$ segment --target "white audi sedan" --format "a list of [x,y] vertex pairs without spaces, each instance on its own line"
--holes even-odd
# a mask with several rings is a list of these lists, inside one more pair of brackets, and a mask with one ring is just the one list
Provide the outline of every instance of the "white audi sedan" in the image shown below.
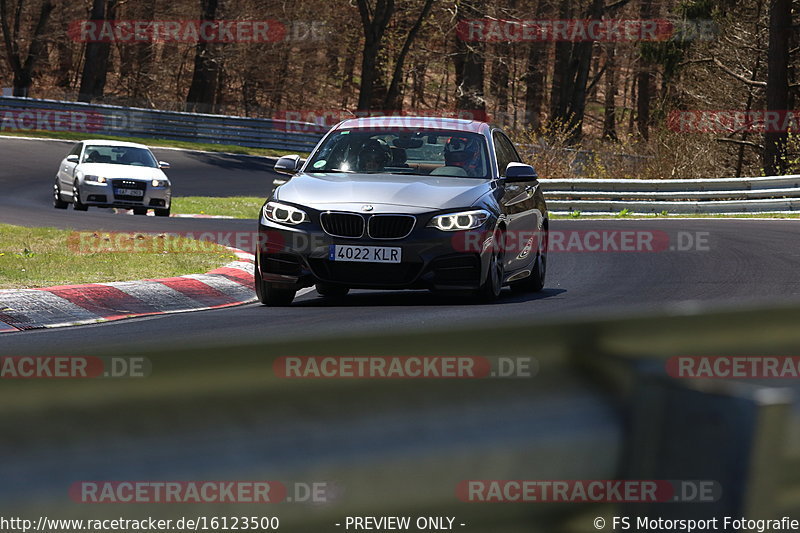
[[91,206],[108,208],[112,207],[132,209],[135,214],[145,215],[152,207],[156,216],[169,216],[171,205],[171,183],[162,170],[169,167],[169,163],[158,161],[146,146],[134,143],[105,140],[85,140],[77,143],[61,162],[56,176],[53,193],[53,206],[65,210],[71,202],[75,210],[85,211]]

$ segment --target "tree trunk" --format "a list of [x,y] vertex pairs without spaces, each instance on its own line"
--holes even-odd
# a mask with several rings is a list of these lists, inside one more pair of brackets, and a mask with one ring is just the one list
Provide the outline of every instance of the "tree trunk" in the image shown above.
[[[79,91],[78,100],[84,102],[90,102],[103,96],[106,80],[111,46],[111,42],[89,42],[86,46],[84,60],[84,64]],[[92,8],[90,16],[91,21],[106,20],[110,21],[115,20],[116,0],[93,0]]]
[[529,45],[527,68],[525,75],[526,90],[525,95],[525,121],[528,127],[537,130],[541,128],[541,115],[543,107],[545,91],[545,63],[547,56],[547,48],[546,43],[538,43],[534,42]]
[[509,107],[509,93],[508,89],[510,77],[509,62],[511,59],[511,46],[507,43],[500,43],[495,46],[495,56],[492,62],[492,70],[490,80],[491,93],[495,100],[497,117],[493,118],[500,124],[507,125],[507,118]]
[[381,93],[384,82],[383,60],[380,56],[382,49],[382,40],[387,27],[395,10],[394,0],[376,0],[374,10],[370,4],[369,0],[357,0],[365,38],[362,54],[361,79],[358,106],[358,111],[367,111],[376,106],[376,100],[383,100]]
[[[780,118],[778,122],[783,123],[789,104],[788,70],[789,66],[789,47],[791,27],[791,0],[771,0],[769,17],[770,21],[767,72],[766,103],[767,113],[776,112]],[[786,155],[787,131],[775,131],[775,126],[770,126],[767,120],[763,158],[764,171],[766,175],[778,175],[785,174],[787,167]]]
[[[574,48],[574,78],[570,79],[572,89],[569,102],[568,117],[572,141],[577,142],[581,136],[584,117],[588,83],[594,46],[594,41],[579,42]],[[602,15],[604,0],[592,0],[586,19],[600,19]]]
[[[220,59],[216,56],[213,45],[200,39],[195,48],[194,73],[187,96],[187,111],[206,113],[212,112],[216,98],[220,68]],[[215,20],[218,7],[218,0],[200,0],[201,8],[201,20]]]
[[[646,141],[649,137],[650,111],[652,73],[650,65],[644,58],[640,56],[638,70],[636,79],[637,87],[637,117],[636,122],[639,135]],[[652,7],[651,0],[641,0],[640,11],[640,19],[645,20],[649,20],[652,16]]]
[[[565,120],[567,113],[567,92],[569,84],[570,56],[571,58],[572,43],[564,41],[557,41],[555,44],[555,52],[551,88],[549,118],[552,123],[559,122]],[[572,0],[561,0],[558,18],[563,20],[571,18],[572,6]]]
[[350,99],[352,91],[355,67],[355,62],[357,54],[358,42],[357,36],[354,36],[350,41],[347,48],[348,52],[345,57],[344,64],[344,68],[343,81],[340,94],[341,104],[341,109],[347,109],[350,104]]
[[[468,111],[477,119],[484,118],[486,107],[484,92],[485,46],[483,42],[467,42],[456,35],[456,53],[454,54],[455,78],[457,88],[456,109],[460,111]],[[485,17],[485,0],[461,0],[457,3],[459,19],[463,20],[476,19]]]
[[398,55],[395,61],[395,66],[393,76],[385,98],[384,109],[391,111],[402,111],[402,102],[403,98],[402,91],[402,80],[404,64],[408,53],[424,22],[431,10],[434,0],[425,0],[422,10],[408,34]]
[[618,139],[616,131],[616,104],[617,82],[616,53],[616,44],[612,42],[606,44],[605,48],[606,52],[605,77],[604,111],[603,130],[603,137],[610,140],[615,141]]
[[[544,105],[546,82],[546,68],[549,46],[547,42],[533,42],[529,44],[526,70],[524,77],[526,87],[525,98],[525,126],[538,131],[541,127],[541,115]],[[550,9],[549,0],[539,0],[534,16],[537,21],[549,17]]]
[[8,23],[8,13],[6,0],[0,0],[0,26],[2,30],[7,60],[13,73],[13,96],[28,97],[33,80],[33,72],[39,60],[45,55],[45,42],[43,34],[53,8],[52,0],[43,0],[31,39],[26,58],[22,60],[19,44],[20,37],[18,33],[24,0],[20,0],[15,9],[13,25],[13,35]]

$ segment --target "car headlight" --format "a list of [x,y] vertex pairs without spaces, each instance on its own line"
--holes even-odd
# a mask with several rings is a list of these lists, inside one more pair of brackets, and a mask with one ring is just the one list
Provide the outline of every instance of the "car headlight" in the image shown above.
[[444,231],[458,231],[475,229],[481,226],[489,218],[490,213],[484,210],[472,210],[468,211],[454,213],[435,216],[429,223],[427,227],[432,227]]
[[153,179],[151,183],[153,187],[165,187],[169,184],[168,180],[164,179]]
[[301,210],[291,206],[275,202],[268,202],[263,208],[263,213],[265,218],[270,221],[282,224],[295,225],[309,221],[307,214]]
[[86,182],[98,185],[104,185],[107,183],[107,179],[103,176],[91,175],[84,175],[84,182]]

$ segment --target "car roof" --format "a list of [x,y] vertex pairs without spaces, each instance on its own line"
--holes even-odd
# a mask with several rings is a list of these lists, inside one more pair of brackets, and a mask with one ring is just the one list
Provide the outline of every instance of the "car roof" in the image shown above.
[[149,149],[147,146],[142,144],[129,142],[113,140],[95,139],[90,139],[81,141],[86,144],[91,144],[109,146],[117,146],[132,147]]
[[477,133],[487,133],[490,127],[486,122],[471,120],[446,117],[424,116],[377,116],[349,119],[345,120],[336,126],[336,129],[359,128],[392,128],[441,129]]

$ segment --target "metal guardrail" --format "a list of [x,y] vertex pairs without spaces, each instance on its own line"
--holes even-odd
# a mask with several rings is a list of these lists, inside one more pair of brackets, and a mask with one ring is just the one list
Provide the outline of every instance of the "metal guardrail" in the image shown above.
[[87,137],[108,135],[113,136],[152,138],[215,144],[226,144],[257,148],[292,150],[309,152],[329,129],[315,124],[282,120],[167,111],[96,104],[12,97],[0,97],[0,128],[4,131],[18,131],[22,133],[29,130],[62,131],[85,133]]
[[[467,479],[710,479],[720,484],[723,498],[711,503],[632,505],[624,514],[678,518],[743,514],[766,518],[797,510],[796,489],[800,480],[786,477],[800,465],[798,419],[791,416],[788,396],[767,384],[675,380],[665,376],[665,361],[669,356],[795,353],[800,345],[800,309],[790,307],[700,314],[680,309],[670,314],[534,324],[525,321],[406,333],[353,334],[221,347],[183,345],[127,354],[149,357],[153,372],[148,378],[119,380],[9,380],[0,391],[0,423],[12,432],[0,445],[5,484],[0,489],[0,508],[21,515],[98,518],[137,514],[143,516],[278,514],[286,531],[331,531],[333,523],[351,515],[451,515],[480,531],[555,531],[568,520],[590,524],[595,515],[621,514],[602,506],[535,503],[503,505],[460,502],[455,493],[456,484]],[[233,505],[76,505],[65,496],[68,485],[84,480],[260,479],[285,481],[332,481],[340,490],[335,501],[315,506],[289,504],[264,507]],[[329,356],[436,355],[533,356],[540,365],[533,379],[429,380],[337,379],[281,380],[273,370],[277,357],[319,355]],[[119,346],[106,353],[87,346],[89,355],[126,355]]]
[[575,211],[586,213],[615,213],[625,209],[633,213],[660,213],[665,210],[670,214],[700,214],[789,212],[800,210],[800,175],[787,176],[707,179],[646,180],[628,179],[540,179],[548,202],[548,208],[557,213],[569,213]]
[[[151,138],[308,152],[312,150],[327,131],[327,127],[309,123],[281,120],[179,112],[86,103],[11,97],[0,97],[0,130],[22,132],[30,130],[84,132],[88,137],[106,135]],[[774,177],[674,180],[590,179],[541,179],[549,206],[554,213],[615,213],[625,209],[632,213],[698,214],[788,212],[800,210],[800,175]]]

